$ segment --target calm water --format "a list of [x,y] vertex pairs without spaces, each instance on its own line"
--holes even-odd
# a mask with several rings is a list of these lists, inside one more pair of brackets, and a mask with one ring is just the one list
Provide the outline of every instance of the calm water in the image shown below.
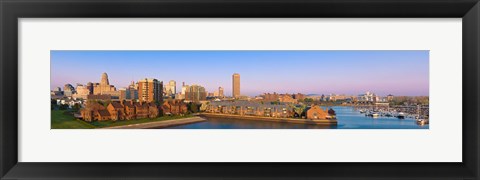
[[208,121],[191,124],[170,127],[170,129],[428,129],[430,125],[425,125],[423,126],[417,125],[414,119],[405,119],[401,120],[394,117],[381,117],[377,118],[367,117],[352,108],[354,107],[343,107],[339,106],[332,108],[336,111],[338,124],[337,126],[324,126],[300,124],[283,123],[273,122],[258,121],[233,119],[215,118],[208,119]]

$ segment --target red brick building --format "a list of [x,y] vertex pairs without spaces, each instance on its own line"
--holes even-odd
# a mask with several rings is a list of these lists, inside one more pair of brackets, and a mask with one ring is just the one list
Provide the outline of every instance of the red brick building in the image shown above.
[[124,120],[125,118],[125,109],[123,105],[121,103],[117,102],[110,102],[112,103],[108,104],[107,109],[111,116],[111,120],[115,121],[118,120]]
[[149,103],[125,101],[119,102],[111,102],[105,107],[99,103],[94,101],[89,101],[82,110],[80,110],[81,117],[86,121],[91,121],[98,120],[96,121],[113,120],[113,121],[120,120],[128,120],[144,118],[157,118],[160,114],[160,110],[155,103]]
[[164,115],[175,115],[186,114],[188,109],[187,108],[187,104],[180,100],[170,100],[164,102],[161,107],[162,110]]
[[306,112],[306,118],[309,119],[315,120],[316,119],[327,119],[328,114],[327,111],[328,110],[323,110],[320,106],[314,105],[312,105]]

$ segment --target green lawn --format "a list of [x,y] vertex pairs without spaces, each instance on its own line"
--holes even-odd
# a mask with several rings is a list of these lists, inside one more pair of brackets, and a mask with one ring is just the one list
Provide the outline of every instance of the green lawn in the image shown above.
[[107,127],[120,126],[133,124],[144,123],[160,121],[176,119],[191,117],[193,116],[189,115],[186,115],[188,116],[166,116],[158,117],[154,119],[145,118],[145,119],[126,120],[110,121],[97,121],[90,123],[96,127],[100,128]]
[[192,117],[191,115],[183,116],[166,116],[158,117],[154,119],[145,118],[145,119],[126,120],[110,121],[101,121],[87,122],[80,120],[74,118],[73,115],[69,114],[64,111],[56,110],[52,110],[52,119],[51,123],[52,125],[52,129],[83,129],[100,128],[117,126],[121,126],[125,125],[143,123],[160,121]]
[[75,119],[71,113],[70,115],[67,111],[61,110],[52,110],[51,113],[51,129],[88,129],[95,128],[95,126],[81,120]]

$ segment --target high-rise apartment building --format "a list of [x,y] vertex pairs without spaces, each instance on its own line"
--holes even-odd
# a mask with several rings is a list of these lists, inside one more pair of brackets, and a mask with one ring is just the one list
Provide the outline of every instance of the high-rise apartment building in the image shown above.
[[163,82],[157,81],[159,80],[155,79],[150,78],[150,79],[144,78],[146,79],[139,80],[138,83],[138,96],[139,100],[145,102],[149,102],[162,101],[163,97]]
[[232,76],[232,96],[235,98],[239,98],[240,96],[240,75],[238,73],[234,73]]
[[185,86],[186,88],[185,96],[185,100],[190,101],[196,102],[201,101],[202,101],[206,100],[207,92],[206,92],[204,87],[199,85],[193,85],[189,86]]

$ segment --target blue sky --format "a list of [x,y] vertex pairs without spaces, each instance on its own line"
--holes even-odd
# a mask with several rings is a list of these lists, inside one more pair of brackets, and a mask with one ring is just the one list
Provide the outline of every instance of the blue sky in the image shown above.
[[78,51],[53,50],[51,54],[51,88],[60,87],[67,83],[74,85],[77,83],[84,84],[88,82],[99,82],[102,73],[106,72],[109,76],[110,83],[118,88],[127,86],[131,81],[137,81],[142,78],[155,78],[165,82],[172,80],[177,81],[177,92],[181,87],[181,83],[202,85],[211,93],[220,86],[225,88],[226,95],[231,95],[231,75],[238,72],[241,76],[241,94],[252,96],[261,94],[265,92],[314,94],[350,94],[355,95],[367,91],[371,91],[381,95],[393,94],[414,96],[421,95],[429,95],[429,51],[374,51],[370,50],[360,51],[225,51]]

